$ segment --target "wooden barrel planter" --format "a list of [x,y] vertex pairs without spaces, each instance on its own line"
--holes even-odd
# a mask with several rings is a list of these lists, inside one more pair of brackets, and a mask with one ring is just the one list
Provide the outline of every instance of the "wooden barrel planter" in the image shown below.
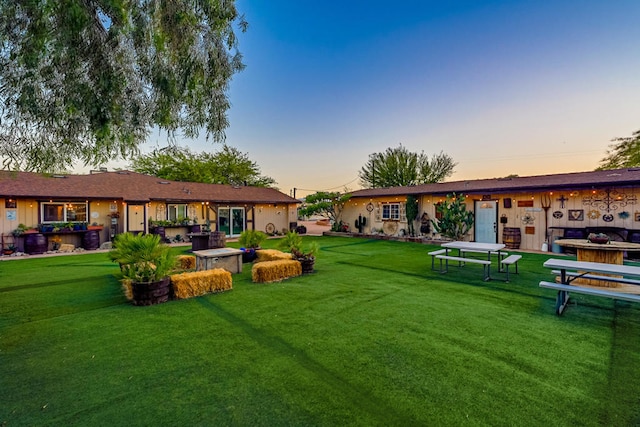
[[171,282],[170,277],[167,277],[162,280],[157,282],[133,282],[132,285],[133,304],[139,306],[144,306],[153,305],[166,302],[169,300],[171,292]]
[[48,242],[47,238],[43,234],[39,233],[26,234],[24,246],[25,246],[25,252],[28,254],[42,254],[48,251]]
[[209,248],[212,249],[218,248],[222,248],[226,247],[226,236],[225,232],[221,232],[217,231],[215,232],[211,232],[209,236]]
[[161,241],[164,242],[166,238],[165,231],[165,227],[159,226],[157,226],[151,229],[151,233],[154,234],[158,235],[161,237]]
[[83,235],[82,242],[82,247],[86,250],[97,250],[100,246],[100,233],[96,230],[89,230]]
[[507,249],[519,249],[521,242],[521,232],[520,228],[508,227],[504,227],[503,232],[503,243]]
[[315,261],[315,257],[311,257],[307,258],[301,258],[297,260],[300,261],[302,268],[302,274],[309,274],[313,273],[314,269]]

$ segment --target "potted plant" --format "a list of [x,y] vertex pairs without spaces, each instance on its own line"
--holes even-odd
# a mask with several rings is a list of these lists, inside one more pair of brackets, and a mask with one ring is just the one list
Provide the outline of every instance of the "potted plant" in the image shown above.
[[242,246],[241,250],[243,250],[243,262],[245,263],[254,261],[256,257],[256,250],[260,248],[262,243],[268,236],[263,232],[256,230],[245,230],[240,234],[239,241],[240,245]]
[[298,260],[302,265],[302,274],[308,274],[313,272],[315,263],[316,255],[319,249],[317,242],[311,242],[308,246],[303,246],[303,239],[296,231],[289,231],[280,242],[280,247],[284,250],[286,250],[292,253],[294,259]]
[[160,235],[150,234],[141,234],[123,233],[116,236],[113,243],[113,249],[108,253],[111,261],[120,263],[122,278],[130,283],[134,305],[152,305],[168,301],[170,294],[170,282],[169,273],[174,269],[176,262],[176,256],[171,254],[169,245],[162,243]]
[[15,245],[11,244],[4,248],[3,250],[3,254],[6,255],[10,255],[14,253],[17,249]]

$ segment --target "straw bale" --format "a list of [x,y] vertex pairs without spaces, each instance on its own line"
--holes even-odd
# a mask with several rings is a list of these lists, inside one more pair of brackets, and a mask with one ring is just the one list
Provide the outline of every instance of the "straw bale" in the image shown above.
[[256,263],[269,261],[284,260],[288,260],[292,259],[292,254],[273,249],[262,249],[256,251],[257,258],[255,262]]
[[178,269],[183,270],[192,270],[196,268],[196,257],[192,255],[179,255],[177,258]]
[[132,281],[129,279],[123,279],[121,282],[124,293],[127,300],[131,301],[133,298]]
[[256,283],[266,283],[280,281],[287,278],[302,275],[302,270],[301,263],[296,260],[277,260],[275,261],[267,261],[254,264],[252,268],[252,281]]
[[174,295],[176,299],[181,299],[199,296],[214,292],[221,292],[232,289],[232,277],[231,273],[221,268],[206,270],[194,272],[188,272],[171,275],[171,279]]
[[75,250],[75,246],[72,244],[61,244],[59,248],[59,251],[62,252],[72,252]]

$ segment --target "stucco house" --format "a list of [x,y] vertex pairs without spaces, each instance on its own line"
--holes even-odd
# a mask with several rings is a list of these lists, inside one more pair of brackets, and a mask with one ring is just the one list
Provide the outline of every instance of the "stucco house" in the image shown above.
[[[39,233],[78,247],[82,245],[88,226],[97,225],[99,242],[109,241],[116,233],[129,232],[149,232],[154,220],[176,224],[166,227],[167,237],[188,233],[194,226],[209,227],[211,231],[224,231],[228,237],[238,236],[244,229],[254,229],[273,233],[288,230],[296,223],[298,201],[274,189],[266,188],[171,181],[129,171],[109,171],[101,170],[83,175],[48,175],[26,172],[0,171],[0,217],[0,226],[3,248],[12,243],[22,244],[14,239],[13,232],[20,224],[38,229]],[[59,226],[65,223],[81,229],[55,233],[52,226]]]
[[430,221],[436,218],[436,204],[443,202],[447,194],[464,194],[466,201],[467,209],[474,212],[475,224],[468,236],[469,240],[481,242],[497,242],[516,241],[518,248],[528,250],[541,250],[545,245],[550,250],[557,250],[554,240],[564,237],[586,238],[588,232],[606,232],[612,239],[640,242],[640,167],[623,169],[548,175],[458,181],[403,187],[365,189],[352,192],[352,197],[343,209],[342,220],[354,230],[355,221],[361,216],[367,220],[363,232],[400,236],[407,234],[406,199],[410,195],[418,199],[420,213],[415,225],[421,236],[433,238],[437,236]]

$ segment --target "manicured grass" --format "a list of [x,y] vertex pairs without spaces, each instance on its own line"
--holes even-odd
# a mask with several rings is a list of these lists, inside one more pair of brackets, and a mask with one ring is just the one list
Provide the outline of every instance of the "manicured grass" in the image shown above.
[[[478,425],[639,425],[640,416],[640,304],[579,295],[562,318],[554,314],[555,291],[539,289],[538,281],[551,277],[542,264],[551,254],[525,254],[509,284],[498,280],[482,282],[482,266],[452,267],[447,275],[431,271],[427,252],[436,247],[409,243],[334,237],[304,238],[317,240],[321,247],[314,274],[267,285],[252,283],[249,263],[234,279],[233,291],[149,307],[134,307],[125,300],[114,274],[119,270],[103,253],[0,262],[0,425]],[[263,247],[275,247],[277,242],[269,239]]]

